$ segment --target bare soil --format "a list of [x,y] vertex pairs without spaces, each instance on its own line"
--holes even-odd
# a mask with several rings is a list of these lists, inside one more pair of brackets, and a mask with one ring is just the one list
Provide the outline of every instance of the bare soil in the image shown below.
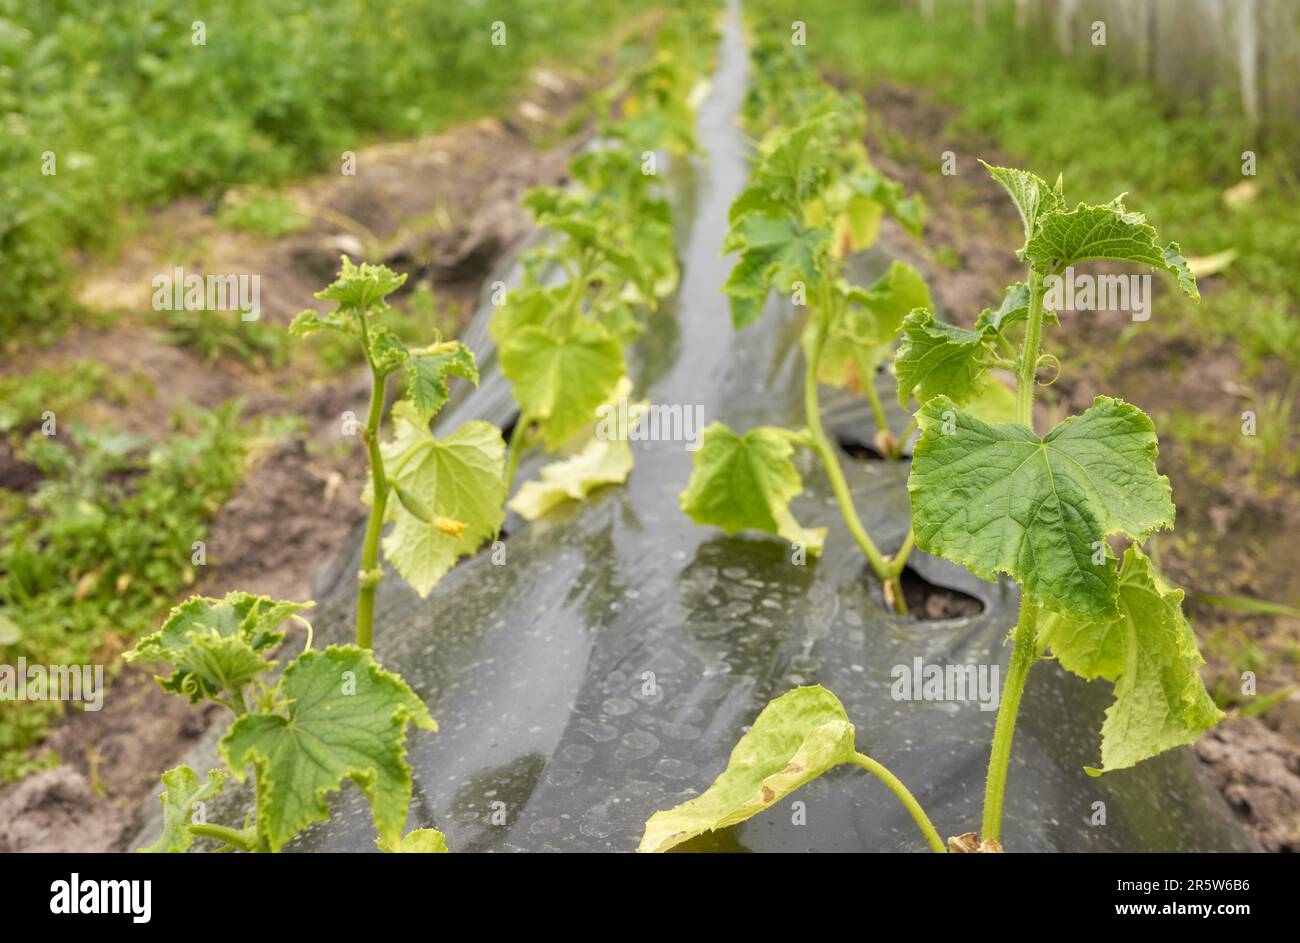
[[[1240,429],[1241,413],[1267,395],[1289,396],[1287,371],[1280,365],[1248,378],[1235,353],[1192,331],[1132,330],[1127,315],[1065,314],[1046,339],[1066,368],[1036,403],[1036,422],[1042,429],[1087,408],[1099,393],[1121,397],[1150,413],[1161,431],[1160,470],[1170,478],[1179,513],[1176,534],[1157,538],[1162,573],[1174,584],[1188,589],[1187,605],[1209,663],[1202,672],[1211,688],[1240,689],[1242,664],[1226,648],[1205,643],[1224,636],[1257,647],[1261,657],[1253,664],[1259,696],[1294,685],[1300,620],[1229,612],[1201,601],[1194,593],[1294,602],[1300,565],[1300,489],[1242,448],[1205,446],[1181,440],[1161,419],[1175,410],[1197,413],[1230,430]],[[999,304],[1006,286],[1024,277],[1012,251],[1023,242],[1023,229],[1014,207],[977,161],[1016,166],[989,140],[953,125],[954,111],[915,89],[886,83],[864,91],[872,121],[866,138],[875,164],[926,198],[928,214],[924,246],[888,219],[890,237],[923,266],[935,297],[948,319],[970,327],[982,308]],[[1300,851],[1300,697],[1294,694],[1255,720],[1230,711],[1228,720],[1200,742],[1197,751],[1213,779],[1263,847],[1272,850]],[[940,155],[948,149],[957,154],[957,175],[948,178],[939,173]],[[1201,282],[1203,296],[1218,290],[1213,278]]]

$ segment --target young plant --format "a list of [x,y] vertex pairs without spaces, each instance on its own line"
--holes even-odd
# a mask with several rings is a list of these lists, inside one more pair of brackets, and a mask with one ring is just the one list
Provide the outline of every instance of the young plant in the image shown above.
[[[1027,281],[1011,289],[999,312],[984,312],[972,332],[937,327],[928,312],[913,312],[905,328],[908,340],[898,353],[901,396],[905,384],[921,392],[920,427],[909,483],[917,545],[991,580],[1004,573],[1021,585],[1021,608],[992,744],[980,841],[986,847],[1000,844],[1003,800],[1017,712],[1028,673],[1036,661],[1049,656],[1085,679],[1103,678],[1114,683],[1116,696],[1101,729],[1101,766],[1090,774],[1125,768],[1173,747],[1192,742],[1222,718],[1197,673],[1204,660],[1181,609],[1182,591],[1167,589],[1140,544],[1151,532],[1173,526],[1174,512],[1169,483],[1156,469],[1157,441],[1152,421],[1136,406],[1102,395],[1083,414],[1068,418],[1042,436],[1035,431],[1033,408],[1038,371],[1058,362],[1042,352],[1043,326],[1056,320],[1044,305],[1051,282],[1072,266],[1091,260],[1132,261],[1170,272],[1186,295],[1199,301],[1195,281],[1177,244],[1162,245],[1143,215],[1126,209],[1120,197],[1104,205],[1066,205],[1060,178],[1054,186],[1024,170],[988,168],[1019,208],[1026,239],[1018,254],[1027,266]],[[990,425],[960,405],[1015,345],[1012,333],[1020,339],[1012,364],[1017,381],[1016,422]],[[1118,563],[1107,539],[1119,534],[1130,542]]]
[[[303,311],[289,328],[296,337],[327,329],[352,338],[362,347],[373,382],[367,421],[360,431],[370,461],[369,514],[358,577],[356,644],[312,651],[309,624],[307,646],[270,685],[265,679],[276,665],[271,656],[284,640],[279,626],[308,605],[231,592],[222,600],[195,597],[175,609],[159,631],[140,642],[126,657],[170,665],[171,676],[158,679],[166,690],[222,705],[236,716],[218,748],[230,776],[242,782],[252,766],[256,801],[254,819],[240,830],[193,819],[192,808],[221,790],[227,773],[214,769],[204,783],[186,766],[164,774],[164,834],[149,851],[185,851],[197,835],[243,851],[276,851],[308,825],[328,818],[327,796],[351,779],[369,800],[380,847],[392,851],[446,851],[441,834],[429,829],[402,836],[413,783],[404,748],[407,725],[436,730],[426,708],[400,677],[383,671],[370,654],[376,587],[384,574],[378,558],[383,527],[392,525],[383,545],[385,558],[424,596],[461,555],[472,552],[497,530],[502,518],[504,445],[499,430],[486,422],[472,420],[441,439],[430,433],[429,423],[447,401],[450,376],[478,381],[474,355],[457,341],[437,341],[423,348],[410,348],[378,320],[389,308],[386,298],[406,280],[383,266],[352,263],[344,257],[338,279],[317,295],[336,304],[334,312]],[[388,380],[397,373],[405,376],[405,394],[390,411],[396,432],[387,443],[381,437]]]
[[[920,430],[909,481],[917,546],[967,567],[983,579],[1011,575],[1021,586],[1021,608],[992,743],[981,831],[949,840],[959,850],[1001,851],[1001,821],[1014,728],[1029,669],[1047,656],[1086,680],[1102,678],[1115,684],[1115,697],[1101,728],[1101,766],[1085,770],[1095,777],[1190,743],[1223,718],[1197,672],[1204,662],[1181,608],[1183,592],[1166,586],[1139,544],[1154,530],[1172,527],[1174,511],[1168,482],[1156,469],[1157,442],[1152,422],[1139,408],[1105,395],[1040,438],[1034,430],[1033,401],[1039,368],[1060,365],[1041,351],[1043,326],[1057,319],[1045,306],[1050,281],[1077,263],[1102,259],[1143,263],[1172,273],[1182,291],[1199,301],[1196,285],[1177,244],[1159,245],[1154,228],[1120,202],[1067,207],[1060,179],[1054,187],[1027,171],[988,168],[1011,196],[1024,220],[1027,280],[1010,288],[998,311],[985,310],[971,332],[938,323],[927,309],[909,313],[896,361],[900,400],[918,397]],[[934,850],[944,850],[924,813],[896,779],[873,768],[853,751],[851,727],[830,692],[817,687],[797,689],[771,702],[733,753],[727,769],[701,797],[650,818],[641,849],[658,852],[702,833],[742,822],[833,766],[852,761],[878,773],[904,803]],[[970,411],[996,367],[1009,367],[1017,377],[1016,421],[990,425]],[[1106,538],[1118,533],[1131,541],[1118,562]]]
[[[816,556],[822,548],[826,531],[801,527],[789,509],[789,502],[802,491],[802,480],[790,459],[794,446],[811,447],[821,459],[847,527],[881,581],[886,601],[899,613],[907,611],[899,580],[912,544],[910,533],[892,558],[881,552],[860,521],[835,448],[822,426],[818,385],[825,382],[866,393],[878,423],[877,441],[885,455],[900,456],[902,441],[892,435],[875,386],[875,374],[889,356],[906,313],[931,304],[928,289],[914,268],[898,261],[870,287],[855,286],[845,276],[845,256],[875,242],[882,217],[887,211],[915,231],[922,224],[919,204],[871,166],[861,141],[865,119],[859,102],[824,87],[799,59],[772,57],[784,63],[789,82],[765,84],[751,101],[750,114],[760,116],[794,98],[805,108],[806,118],[792,127],[772,127],[759,143],[749,186],[733,201],[724,252],[739,252],[739,260],[726,285],[733,322],[738,329],[756,321],[773,289],[810,309],[803,333],[805,428],[795,430],[761,426],[742,435],[717,422],[706,428],[690,482],[681,495],[681,507],[697,523],[716,526],[731,534],[748,528],[774,533]],[[777,96],[777,105],[764,104],[764,93]]]

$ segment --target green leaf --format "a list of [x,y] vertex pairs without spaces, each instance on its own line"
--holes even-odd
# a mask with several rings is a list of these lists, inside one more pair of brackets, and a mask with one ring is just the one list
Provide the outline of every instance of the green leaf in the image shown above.
[[411,770],[404,758],[407,722],[427,730],[437,729],[423,704],[401,678],[379,668],[368,651],[352,646],[332,646],[323,651],[306,651],[286,668],[281,683],[284,701],[277,713],[246,714],[237,719],[219,744],[219,752],[238,780],[243,783],[249,763],[254,767],[256,786],[256,827],[272,851],[276,851],[308,825],[328,819],[327,797],[350,779],[365,793],[379,838],[390,845],[400,845],[412,789]]
[[1078,205],[1073,211],[1054,211],[1041,216],[1036,231],[1026,244],[1023,257],[1032,265],[1044,273],[1059,273],[1069,266],[1084,261],[1099,259],[1124,260],[1142,263],[1174,273],[1181,290],[1194,300],[1200,301],[1196,283],[1177,244],[1158,245],[1156,230],[1148,224],[1143,214],[1126,210],[1119,198],[1103,206]]
[[1059,188],[1054,189],[1041,178],[1030,172],[1012,168],[994,167],[981,160],[980,162],[1010,195],[1020,213],[1024,226],[1026,244],[1034,234],[1040,214],[1054,213],[1062,208],[1062,199]]
[[402,286],[408,277],[404,274],[399,275],[385,266],[367,263],[356,266],[344,255],[341,259],[341,267],[336,280],[324,289],[316,293],[317,298],[336,301],[339,309],[365,313],[382,307],[387,296]]
[[438,343],[423,351],[414,351],[405,362],[408,379],[407,397],[414,406],[419,417],[426,423],[443,408],[449,396],[447,376],[458,376],[478,385],[479,377],[475,357],[469,349],[457,341]]
[[[871,381],[878,367],[890,354],[904,318],[913,308],[929,306],[932,302],[928,288],[918,272],[905,262],[893,262],[886,273],[865,290],[854,288],[842,281],[835,287],[845,298],[844,314],[830,327],[818,364],[819,381],[859,391],[862,383]],[[810,325],[810,331],[816,332],[816,325]]]
[[1019,581],[1032,602],[1085,618],[1111,618],[1116,612],[1116,572],[1106,556],[1105,537],[1119,532],[1139,541],[1154,529],[1173,526],[1174,512],[1168,479],[1156,472],[1157,441],[1150,419],[1138,408],[1110,397],[1098,397],[1085,413],[1062,422],[1042,438],[1019,424],[987,426],[941,395],[924,404],[918,415],[922,433],[915,449],[909,480],[917,547],[968,567],[975,575],[991,580],[1002,572]]
[[278,601],[241,592],[231,592],[223,599],[193,597],[173,609],[159,631],[143,639],[125,657],[128,661],[145,660],[165,663],[174,669],[169,678],[157,678],[164,690],[189,696],[192,703],[226,694],[234,696],[258,674],[275,665],[265,654],[284,639],[277,627],[293,614],[314,604]]
[[209,771],[207,781],[200,783],[194,771],[186,765],[166,771],[161,777],[164,788],[160,798],[163,809],[163,823],[161,835],[152,845],[138,849],[141,853],[183,853],[190,848],[193,838],[188,826],[195,804],[210,799],[222,791],[225,781],[225,772],[218,768]]
[[693,454],[694,468],[686,489],[680,495],[681,508],[698,524],[717,526],[730,535],[745,530],[758,530],[777,535],[790,542],[802,545],[814,556],[821,552],[826,532],[824,528],[808,529],[799,525],[788,508],[790,500],[802,492],[802,481],[790,459],[793,449],[788,431],[771,427],[754,428],[741,437],[716,420],[704,430],[701,448]]
[[1092,775],[1132,766],[1171,748],[1191,743],[1224,717],[1207,692],[1198,671],[1204,663],[1193,632],[1182,611],[1183,590],[1167,590],[1147,557],[1134,545],[1126,550],[1118,578],[1118,615],[1111,619],[1091,620],[1064,614],[1049,629],[1046,641],[1062,666],[1089,681],[1100,677],[1115,683],[1115,702],[1108,708],[1102,730],[1102,770],[1088,769]]
[[561,446],[593,420],[595,411],[608,397],[626,371],[621,345],[601,324],[579,318],[568,334],[554,334],[530,325],[513,332],[501,349],[501,370],[514,386],[515,397],[524,413],[539,423],[547,447],[551,449]]
[[[398,502],[388,501],[386,517],[395,524],[382,543],[386,560],[424,597],[460,556],[475,552],[483,541],[495,535],[503,518],[505,487],[502,479],[505,445],[496,426],[478,420],[465,423],[445,438],[435,438],[410,404],[400,401],[393,410],[395,438],[380,446],[388,476],[398,492]],[[408,500],[427,513],[429,520],[410,510]],[[445,522],[459,522],[464,528],[444,527]]]
[[958,404],[964,404],[980,391],[990,360],[984,333],[966,330],[934,319],[929,310],[919,309],[909,313],[903,323],[903,339],[895,355],[895,367],[899,401],[905,408],[914,393],[921,405],[936,396],[945,395]]
[[[419,829],[405,835],[396,851],[400,853],[449,853],[444,834],[435,829]],[[394,850],[380,839],[376,839],[376,845],[384,852]]]
[[307,309],[298,313],[292,320],[288,330],[291,336],[304,337],[321,330],[329,330],[353,336],[359,335],[359,326],[353,316],[342,316],[336,313],[323,316],[313,309]]
[[723,252],[740,251],[740,258],[723,288],[729,298],[734,326],[743,327],[759,318],[770,289],[789,293],[796,281],[804,282],[810,295],[819,281],[819,258],[829,247],[830,231],[821,227],[806,227],[789,219],[750,214],[734,224],[723,245]]
[[703,794],[670,810],[657,812],[648,820],[638,852],[662,852],[702,834],[737,824],[768,808],[808,782],[836,766],[849,761],[855,754],[854,730],[839,700],[822,686],[809,686],[796,688],[769,703],[731,753],[726,769]]

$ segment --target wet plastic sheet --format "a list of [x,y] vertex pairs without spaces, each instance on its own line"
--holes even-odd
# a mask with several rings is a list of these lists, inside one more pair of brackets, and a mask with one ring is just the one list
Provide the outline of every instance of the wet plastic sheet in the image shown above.
[[[697,794],[721,771],[735,742],[766,702],[797,684],[820,682],[840,696],[857,728],[857,747],[886,763],[913,790],[945,837],[978,828],[994,713],[968,702],[893,700],[891,668],[901,664],[1005,664],[1018,602],[1014,587],[982,582],[942,561],[917,554],[914,565],[932,581],[976,596],[986,611],[969,619],[921,623],[885,613],[878,585],[839,519],[827,481],[807,455],[799,461],[808,491],[794,506],[801,524],[830,528],[824,558],[797,567],[786,543],[759,535],[728,536],[692,524],[676,503],[692,467],[682,442],[638,443],[631,481],[530,525],[512,516],[503,566],[487,550],[463,562],[423,601],[395,575],[381,583],[377,601],[376,654],[426,701],[442,730],[412,733],[409,748],[416,784],[410,827],[438,827],[454,850],[609,851],[635,849],[648,816]],[[727,209],[747,174],[746,144],[735,123],[748,66],[734,8],[729,16],[713,91],[700,112],[700,139],[708,154],[691,173],[673,173],[684,266],[680,297],[656,314],[635,354],[635,380],[654,402],[695,406],[740,430],[759,424],[802,425],[798,322],[792,309],[774,302],[760,322],[736,334],[719,291],[731,264],[719,256]],[[1022,706],[1006,800],[1004,839],[1009,851],[1247,850],[1252,846],[1186,750],[1095,780],[1083,772],[1099,758],[1098,733],[1110,686],[1083,683],[1045,662],[1034,669]],[[920,834],[890,792],[859,770],[843,767],[749,822],[693,844],[697,848],[767,851],[925,850]],[[845,462],[864,523],[886,552],[897,547],[908,527],[905,463]],[[487,307],[465,335],[484,368],[483,386],[449,406],[438,425],[447,430],[472,417],[509,423],[514,408],[487,341]],[[334,803],[331,822],[308,831],[289,847],[300,851],[373,850],[373,826],[360,792],[349,785]],[[328,575],[316,624],[318,642],[351,640],[357,545]],[[833,421],[862,434],[870,420],[864,405],[830,397]],[[232,792],[213,805],[208,821],[242,822],[248,792]],[[862,261],[865,278],[883,271],[890,259],[883,250]],[[189,759],[196,768],[213,764],[210,744]],[[537,473],[538,456],[522,466],[519,481]],[[804,802],[804,824],[794,824],[793,802]]]

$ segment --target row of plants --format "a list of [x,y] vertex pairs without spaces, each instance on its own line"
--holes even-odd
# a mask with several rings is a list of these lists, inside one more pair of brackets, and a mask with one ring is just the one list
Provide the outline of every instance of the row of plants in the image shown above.
[[[1130,261],[1168,272],[1185,295],[1199,301],[1196,284],[1177,243],[1161,244],[1154,228],[1117,198],[1103,205],[1067,204],[1059,177],[1054,185],[1025,170],[988,167],[1018,209],[1024,224],[1024,281],[1008,287],[999,309],[981,311],[970,330],[937,320],[928,303],[905,304],[923,293],[919,280],[893,272],[871,289],[898,305],[857,305],[872,316],[851,318],[855,290],[838,277],[835,215],[818,196],[837,181],[834,166],[845,150],[825,143],[842,110],[789,41],[788,24],[770,17],[761,21],[757,54],[761,71],[748,114],[761,114],[767,94],[778,100],[773,116],[798,115],[797,123],[768,131],[757,147],[752,186],[735,201],[728,246],[742,252],[728,288],[737,325],[752,321],[770,292],[810,288],[804,346],[808,359],[808,430],[753,430],[742,439],[721,426],[711,427],[682,504],[698,520],[732,529],[759,529],[806,541],[787,510],[801,483],[788,457],[793,443],[830,451],[815,416],[817,380],[839,378],[821,364],[867,364],[863,390],[900,335],[893,361],[900,403],[916,402],[917,440],[908,480],[915,546],[991,580],[1007,575],[1020,588],[1021,608],[992,740],[981,828],[949,841],[960,850],[1000,850],[1007,771],[1026,676],[1038,661],[1052,659],[1081,678],[1112,681],[1115,695],[1101,728],[1101,762],[1090,776],[1121,769],[1198,738],[1223,717],[1200,680],[1201,654],[1181,608],[1182,591],[1168,589],[1141,548],[1148,535],[1174,525],[1169,480],[1156,471],[1157,441],[1152,421],[1136,406],[1105,396],[1040,436],[1032,407],[1041,372],[1059,372],[1061,364],[1044,350],[1044,333],[1057,319],[1044,304],[1048,279],[1089,260]],[[648,820],[640,850],[664,851],[702,834],[749,819],[828,770],[850,763],[875,774],[899,798],[934,851],[948,850],[918,800],[881,762],[856,750],[854,727],[837,697],[820,685],[792,689],[767,705],[733,751],[726,769],[703,794]],[[875,549],[862,539],[834,457],[825,462],[848,527],[885,583],[896,574],[877,565]],[[1012,421],[988,421],[989,391],[998,370],[1015,378]],[[725,465],[732,484],[729,495],[712,482]],[[1128,541],[1118,558],[1111,538]]]
[[801,338],[804,361],[804,427],[796,429],[762,426],[739,434],[717,421],[706,428],[681,505],[696,523],[721,527],[724,531],[759,530],[777,534],[814,557],[822,552],[826,530],[801,527],[788,506],[804,489],[791,455],[796,447],[810,447],[823,464],[847,528],[881,583],[887,603],[899,612],[907,611],[899,579],[913,543],[910,533],[892,555],[884,553],[863,526],[835,449],[822,424],[819,386],[839,386],[867,396],[877,425],[875,439],[883,455],[899,459],[909,431],[892,432],[876,387],[876,373],[891,354],[906,313],[932,305],[928,288],[915,268],[899,261],[869,286],[852,282],[845,259],[874,245],[886,213],[917,235],[923,226],[923,204],[874,167],[862,142],[867,117],[860,98],[834,89],[821,80],[802,47],[792,44],[789,36],[764,30],[754,44],[754,78],[742,111],[747,131],[757,140],[749,185],[732,203],[723,250],[740,254],[725,288],[734,325],[741,329],[757,321],[774,290],[808,313]]
[[[447,852],[444,836],[434,828],[405,832],[413,781],[404,748],[409,727],[437,730],[427,708],[403,680],[380,667],[372,652],[376,591],[389,565],[424,597],[461,557],[498,537],[520,458],[533,445],[565,455],[519,489],[510,506],[529,519],[603,484],[624,480],[632,467],[627,439],[596,438],[596,409],[613,398],[631,395],[623,348],[678,280],[671,215],[655,173],[657,151],[681,157],[693,151],[693,107],[710,62],[715,7],[678,3],[657,27],[651,54],[631,66],[605,99],[606,111],[595,144],[571,162],[572,187],[532,190],[524,201],[552,238],[526,253],[522,281],[503,301],[490,323],[503,373],[511,382],[520,413],[508,433],[477,419],[435,437],[429,425],[449,400],[451,380],[479,381],[475,354],[458,341],[441,339],[416,347],[383,322],[406,275],[344,258],[337,280],[317,295],[335,309],[300,313],[289,330],[297,337],[329,332],[359,345],[372,376],[372,396],[361,433],[371,469],[364,497],[370,507],[358,576],[355,643],[315,649],[310,625],[300,615],[309,605],[234,592],[221,599],[194,597],[174,609],[159,631],[141,641],[126,657],[171,668],[159,681],[170,692],[226,708],[233,718],[218,747],[221,766],[202,778],[186,766],[163,774],[163,833],[149,851],[185,852],[199,836],[231,850],[276,852],[307,826],[328,819],[330,798],[350,779],[368,799],[380,849],[396,852]],[[229,778],[244,783],[251,768],[255,808],[241,828],[207,821],[194,811],[222,791]],[[303,629],[303,649],[281,668],[276,659],[294,622]],[[386,410],[389,383],[403,378],[402,396]]]

